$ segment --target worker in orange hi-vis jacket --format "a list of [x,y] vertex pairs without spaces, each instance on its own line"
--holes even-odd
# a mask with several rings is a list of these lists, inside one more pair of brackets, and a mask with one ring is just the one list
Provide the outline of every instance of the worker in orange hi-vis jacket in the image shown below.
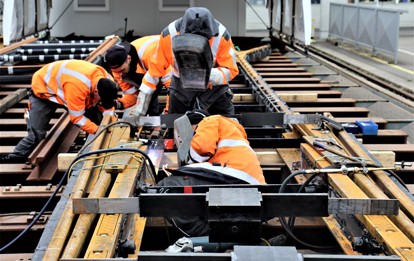
[[239,72],[236,61],[235,51],[230,35],[225,26],[215,19],[208,9],[201,7],[193,7],[186,10],[183,16],[169,24],[163,31],[155,54],[150,61],[149,68],[143,79],[138,97],[136,112],[141,115],[146,115],[148,105],[160,77],[164,75],[167,68],[173,66],[173,75],[169,92],[169,113],[184,113],[195,108],[207,110],[212,114],[234,114],[234,107],[232,101],[233,96],[228,84]]
[[19,142],[12,153],[0,157],[0,163],[20,163],[25,162],[30,154],[41,140],[45,138],[48,128],[49,122],[57,108],[62,107],[67,109],[72,123],[76,125],[89,134],[94,134],[97,130],[103,114],[109,114],[114,115],[114,101],[116,100],[118,91],[117,86],[112,77],[103,67],[81,60],[63,60],[47,64],[33,74],[31,88],[29,92],[29,109],[26,116],[28,135]]
[[[124,42],[113,46],[109,48],[105,56],[105,61],[111,70],[115,80],[118,82],[123,92],[123,96],[116,101],[116,109],[122,110],[123,109],[128,108],[136,104],[139,87],[145,74],[148,70],[150,60],[156,51],[156,47],[159,41],[160,37],[159,35],[155,35],[151,36],[145,36],[131,42],[132,43]],[[158,101],[157,98],[158,94],[163,87],[168,88],[170,87],[172,72],[171,66],[160,79],[149,105],[149,115],[159,115]],[[167,112],[168,108],[164,110]]]
[[[185,114],[195,129],[195,133],[191,140],[191,144],[188,155],[188,165],[183,166],[175,170],[169,170],[172,174],[159,182],[157,186],[187,186],[200,185],[223,184],[251,184],[255,185],[266,184],[266,182],[256,154],[249,144],[245,130],[236,120],[219,115],[214,115],[210,116],[206,111],[200,110],[194,110]],[[208,234],[208,225],[203,219],[196,217],[173,217],[168,219],[186,236],[203,236]]]

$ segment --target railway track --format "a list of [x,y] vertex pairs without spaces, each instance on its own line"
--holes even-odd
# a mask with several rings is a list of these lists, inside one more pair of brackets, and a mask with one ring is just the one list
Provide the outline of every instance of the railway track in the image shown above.
[[[268,183],[280,184],[288,172],[295,169],[294,155],[298,155],[305,137],[314,131],[305,126],[290,128],[283,126],[270,126],[259,122],[266,120],[259,116],[270,112],[292,114],[322,114],[342,124],[370,120],[379,125],[378,135],[374,136],[355,133],[355,138],[363,142],[366,153],[390,160],[395,154],[395,162],[404,166],[413,162],[414,148],[408,141],[414,134],[404,131],[404,127],[413,123],[412,113],[404,106],[400,107],[390,102],[394,97],[387,99],[385,94],[353,78],[330,65],[331,61],[322,62],[320,58],[316,59],[299,52],[291,50],[286,51],[270,50],[255,43],[246,48],[246,53],[240,52],[238,60],[241,73],[229,84],[234,94],[235,114],[240,115],[254,113],[257,117],[250,126],[245,126],[250,143],[258,155]],[[30,212],[40,210],[43,201],[49,196],[63,173],[57,169],[57,154],[67,152],[76,152],[83,144],[85,137],[69,124],[65,111],[60,109],[52,121],[47,140],[39,145],[26,164],[10,164],[0,166],[0,184],[3,192],[0,196],[0,200],[8,204],[2,204],[1,214],[8,218],[21,219],[21,214],[12,215],[8,213],[24,212],[30,217]],[[25,136],[25,122],[22,116],[28,100],[24,92],[29,86],[30,74],[34,72],[41,62],[38,57],[24,61],[14,58],[14,62],[10,62],[11,53],[18,52],[9,48],[3,55],[7,55],[8,63],[3,63],[0,67],[2,77],[5,70],[9,72],[21,70],[20,74],[4,77],[0,86],[0,93],[4,110],[0,115],[0,142],[0,153],[9,153],[21,138]],[[298,231],[303,237],[309,237],[309,232],[313,231],[324,235],[321,240],[333,240],[327,228],[327,221],[299,219],[298,223],[302,226]],[[13,258],[25,253],[33,253],[37,242],[31,242],[26,238],[40,238],[39,232],[44,228],[44,224],[37,224],[37,229],[7,250]],[[1,247],[25,228],[24,224],[16,225],[11,230],[7,222],[0,223]],[[91,44],[95,50],[87,55],[87,60],[99,63],[99,58],[117,39],[113,39],[97,45]],[[157,164],[161,175],[163,171],[160,166],[166,163],[176,167],[175,151],[161,151],[157,150]],[[143,128],[140,133],[142,137],[157,140],[172,138],[170,132]],[[407,188],[413,188],[413,166],[406,166],[394,172],[406,183]],[[383,106],[396,108],[408,117],[401,119],[394,119],[378,114]],[[142,250],[153,249],[155,242],[153,237],[147,237],[142,240]],[[280,221],[276,220],[271,224],[271,233],[283,231]],[[148,219],[147,230],[159,232],[160,226]],[[341,140],[348,146],[356,146],[357,141],[349,141],[346,135]],[[20,49],[35,49],[32,43],[24,42]],[[22,195],[29,195],[36,203],[23,202]],[[159,97],[161,107],[165,106],[165,95]],[[114,139],[108,133],[102,140]],[[109,146],[110,141],[102,141],[105,147]],[[37,46],[43,46],[48,44],[38,41]],[[304,177],[296,177],[298,182],[303,182]],[[47,213],[42,220],[47,221],[49,217]],[[120,119],[124,112],[117,112]],[[324,167],[323,163],[319,163],[318,167]],[[66,43],[74,45],[85,43]],[[118,140],[123,135],[117,134]],[[67,51],[71,48],[60,48]],[[58,48],[54,46],[47,49]],[[171,242],[160,242],[166,244]]]

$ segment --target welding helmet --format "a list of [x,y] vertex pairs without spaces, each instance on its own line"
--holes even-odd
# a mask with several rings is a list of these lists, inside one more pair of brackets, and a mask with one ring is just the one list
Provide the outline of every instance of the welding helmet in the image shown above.
[[207,111],[200,109],[194,109],[196,110],[189,111],[185,114],[188,118],[191,124],[191,125],[195,125],[202,121],[204,118],[210,116],[210,115]]

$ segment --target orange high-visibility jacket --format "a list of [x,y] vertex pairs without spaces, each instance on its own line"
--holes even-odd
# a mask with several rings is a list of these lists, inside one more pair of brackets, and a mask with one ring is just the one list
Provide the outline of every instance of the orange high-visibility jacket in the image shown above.
[[71,122],[78,126],[87,133],[92,134],[96,132],[98,128],[97,125],[84,116],[85,110],[95,105],[98,101],[92,99],[91,95],[97,86],[98,81],[103,77],[112,79],[109,73],[102,67],[83,60],[63,60],[50,63],[44,66],[35,73],[32,78],[32,89],[34,93],[38,98],[47,99],[53,102],[66,106],[69,113]]
[[[172,47],[172,38],[179,34],[179,19],[177,19],[164,29],[155,54],[150,61],[149,69],[145,75],[139,90],[149,94],[155,92],[155,86],[159,83],[159,78],[165,75],[166,70],[169,66],[173,66],[173,75],[179,78],[179,71],[175,62]],[[219,29],[219,35],[211,37],[209,41],[210,46],[213,57],[213,62],[214,68],[218,68],[224,76],[222,84],[226,84],[236,76],[239,72],[236,61],[235,51],[233,45],[230,34],[222,24],[217,21]]]
[[201,167],[208,168],[245,181],[251,184],[266,184],[259,161],[255,153],[249,144],[246,133],[242,125],[233,120],[220,115],[215,115],[204,118],[199,124],[192,140],[189,154],[192,162],[198,162],[202,164],[193,164]]
[[[149,65],[150,60],[156,50],[157,45],[159,41],[160,37],[159,35],[154,35],[150,36],[144,36],[130,43],[136,48],[138,56],[138,62],[136,72],[138,74],[144,74],[148,71]],[[113,76],[119,84],[123,92],[123,97],[118,99],[123,105],[126,108],[130,107],[136,104],[138,90],[137,87],[130,83],[122,80],[122,74],[120,73],[113,72]],[[161,76],[161,81],[164,86],[168,88],[170,87],[171,78],[172,74],[172,68],[167,69],[165,74]]]

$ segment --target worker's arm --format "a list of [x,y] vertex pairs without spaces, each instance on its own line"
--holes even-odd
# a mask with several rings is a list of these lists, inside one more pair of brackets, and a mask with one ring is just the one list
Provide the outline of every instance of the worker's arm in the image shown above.
[[65,96],[68,110],[71,122],[76,125],[89,134],[94,134],[99,127],[85,116],[86,105],[86,101],[90,94],[88,90],[83,86],[77,85],[79,84],[66,83],[65,90]]
[[216,57],[216,61],[214,67],[211,71],[210,78],[210,83],[212,86],[228,84],[234,77],[238,75],[239,71],[237,65],[235,52],[232,41],[228,33],[221,38],[220,43]]
[[170,67],[170,63],[172,60],[172,51],[170,35],[164,36],[166,37],[161,36],[160,40],[158,43],[155,53],[149,61],[149,67],[143,79],[142,83],[140,87],[140,91],[148,94],[152,94],[155,90],[160,78],[164,77],[167,73],[167,69]]
[[156,87],[160,80],[160,78],[165,76],[167,72],[166,71],[170,66],[170,62],[172,59],[172,52],[170,36],[161,37],[161,38],[156,49],[155,55],[150,59],[148,71],[146,73],[142,81],[139,91],[140,91],[137,99],[136,114],[141,115],[146,115],[152,95],[156,89]]
[[113,72],[113,76],[116,81],[119,85],[119,86],[122,90],[123,94],[122,97],[118,98],[117,101],[120,102],[116,105],[117,109],[123,109],[128,108],[135,105],[137,101],[138,89],[138,88],[130,83],[123,81],[120,73],[117,73]]

